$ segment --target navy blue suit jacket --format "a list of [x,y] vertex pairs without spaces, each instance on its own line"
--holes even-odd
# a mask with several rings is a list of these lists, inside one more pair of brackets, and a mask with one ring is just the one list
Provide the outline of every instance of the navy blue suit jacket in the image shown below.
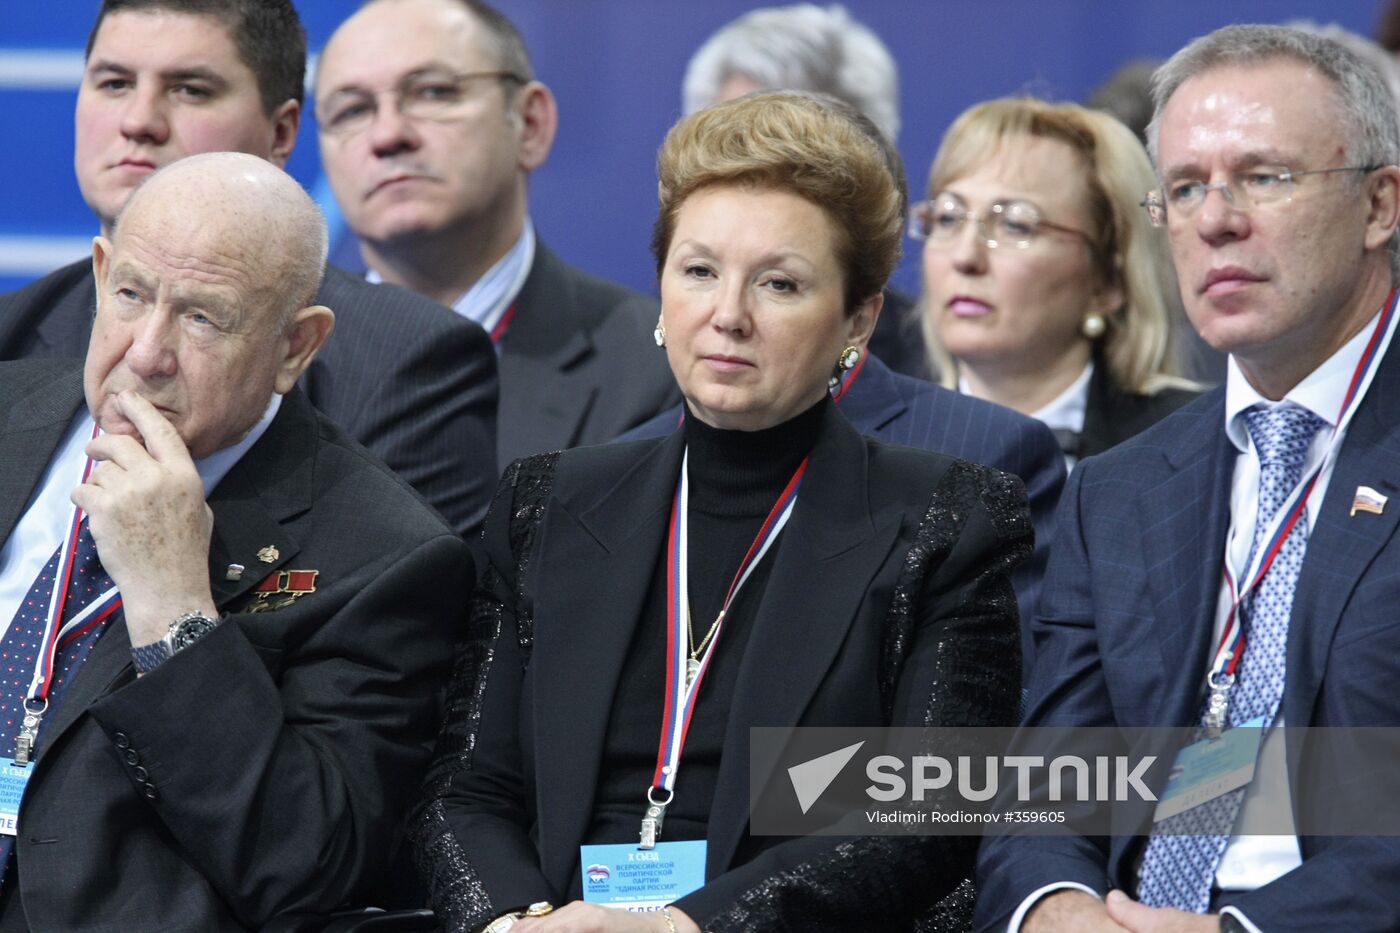
[[[1035,549],[1032,559],[1012,573],[1022,621],[1023,658],[1030,659],[1029,624],[1035,612],[1053,530],[1055,508],[1065,481],[1064,459],[1051,431],[1042,423],[1004,407],[948,390],[931,383],[896,373],[871,353],[839,404],[842,413],[861,434],[891,443],[937,452],[989,466],[1020,477],[1027,491],[1035,534]],[[623,440],[662,436],[677,428],[683,407],[677,406],[625,434]]]
[[[1137,438],[1081,463],[1071,477],[1060,505],[1055,551],[1046,575],[1041,611],[1033,627],[1035,653],[1026,725],[1191,726],[1200,720],[1229,518],[1231,482],[1236,453],[1225,433],[1223,387],[1190,403]],[[1282,711],[1289,726],[1394,726],[1400,718],[1400,543],[1395,534],[1400,508],[1349,515],[1356,488],[1367,484],[1393,499],[1400,495],[1400,348],[1392,347],[1351,424],[1308,544],[1293,603]],[[1269,885],[1226,898],[1263,930],[1400,930],[1400,838],[1301,837],[1302,865]],[[988,838],[979,863],[978,929],[1000,931],[1023,898],[1052,881],[1077,881],[1104,894],[1112,887],[1135,891],[1134,864],[1144,839],[1130,834],[1105,838]],[[1289,747],[1290,781],[1300,787],[1296,751]]]

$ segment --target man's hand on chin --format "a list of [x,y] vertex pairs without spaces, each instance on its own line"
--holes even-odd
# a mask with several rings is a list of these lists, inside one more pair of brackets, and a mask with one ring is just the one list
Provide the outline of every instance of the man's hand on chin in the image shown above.
[[208,580],[208,559],[213,516],[205,500],[202,482],[184,443],[172,425],[148,402],[129,389],[117,397],[123,414],[139,432],[145,444],[130,436],[104,434],[87,444],[87,453],[96,463],[86,482],[75,488],[70,499],[86,512],[101,562],[122,594],[124,614],[133,646],[143,646],[162,639],[177,616],[194,610],[217,616]]
[[1108,913],[1118,924],[1134,933],[1217,933],[1220,928],[1218,916],[1213,914],[1205,915],[1190,913],[1171,908],[1155,908],[1144,905],[1134,900],[1121,891],[1116,890],[1109,893],[1105,903]]

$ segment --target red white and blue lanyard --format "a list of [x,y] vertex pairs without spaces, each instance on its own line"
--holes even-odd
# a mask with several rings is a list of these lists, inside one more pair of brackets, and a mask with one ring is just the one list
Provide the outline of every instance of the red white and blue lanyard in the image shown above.
[[[59,650],[80,636],[109,619],[122,605],[121,595],[115,586],[106,590],[66,623],[62,623],[76,558],[77,543],[84,515],[82,508],[75,507],[62,544],[34,674],[24,700],[24,715],[16,747],[15,764],[26,765],[33,754],[40,722],[49,705],[49,695],[53,680],[54,663]],[[94,462],[88,457],[83,468],[82,482],[87,483]],[[100,433],[100,427],[94,424],[91,437],[95,439]]]
[[737,596],[790,518],[810,458],[803,459],[775,502],[743,558],[729,586],[706,647],[698,658],[691,658],[688,580],[688,450],[683,460],[668,529],[667,558],[667,651],[665,703],[657,761],[641,831],[641,848],[651,849],[660,835],[666,807],[671,803],[681,756],[697,696],[721,636],[725,616]]
[[[1270,523],[1245,573],[1237,576],[1230,566],[1228,547],[1224,567],[1224,578],[1231,596],[1231,604],[1208,679],[1210,693],[1204,722],[1209,736],[1217,738],[1224,727],[1229,697],[1246,647],[1246,634],[1240,610],[1245,599],[1260,585],[1296,523],[1302,519],[1319,479],[1335,463],[1347,428],[1370,384],[1394,334],[1400,290],[1394,290],[1388,297],[1350,380],[1330,440],[1323,456],[1310,473],[1303,477]],[[1241,589],[1236,580],[1245,581]]]
[[517,311],[518,306],[516,302],[512,302],[488,328],[488,333],[493,345],[498,348],[511,322]]

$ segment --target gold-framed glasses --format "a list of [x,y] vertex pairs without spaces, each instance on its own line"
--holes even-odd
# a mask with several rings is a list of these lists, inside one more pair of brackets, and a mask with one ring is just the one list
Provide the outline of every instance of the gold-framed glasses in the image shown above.
[[1280,166],[1261,166],[1230,174],[1224,181],[1209,184],[1199,179],[1178,179],[1148,193],[1140,204],[1145,208],[1152,224],[1161,227],[1172,221],[1191,219],[1202,206],[1211,191],[1218,191],[1227,204],[1240,211],[1247,211],[1259,206],[1291,201],[1298,179],[1310,176],[1323,176],[1356,172],[1369,173],[1384,166],[1378,164],[1297,171]]
[[392,87],[379,90],[351,88],[334,92],[318,103],[316,114],[321,131],[340,138],[349,138],[363,132],[375,122],[382,97],[389,96],[398,113],[409,119],[446,122],[461,118],[470,99],[469,92],[471,84],[485,80],[508,81],[524,85],[526,78],[504,69],[463,73],[435,71],[426,71],[409,74]]
[[950,244],[959,237],[969,221],[975,222],[979,239],[992,249],[1005,245],[1020,249],[1028,248],[1038,237],[1047,232],[1055,232],[1089,238],[1085,231],[1046,220],[1034,204],[1023,200],[1010,200],[994,203],[981,212],[973,211],[956,195],[945,193],[928,200],[915,203],[909,210],[908,235],[914,239],[938,245]]

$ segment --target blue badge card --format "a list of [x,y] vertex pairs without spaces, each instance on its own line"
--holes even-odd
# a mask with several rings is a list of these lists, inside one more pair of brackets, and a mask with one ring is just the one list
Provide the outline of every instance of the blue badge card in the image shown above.
[[25,786],[33,770],[32,766],[16,766],[13,759],[0,757],[0,833],[12,836],[17,835],[17,816]]
[[658,843],[654,849],[642,849],[635,844],[581,845],[582,885],[585,902],[636,911],[656,911],[703,886],[707,843],[703,840]]
[[1261,716],[1223,732],[1216,740],[1205,739],[1183,748],[1173,764],[1168,781],[1154,812],[1154,822],[1160,822],[1210,800],[1249,784],[1253,777],[1258,753],[1264,734],[1264,717]]

